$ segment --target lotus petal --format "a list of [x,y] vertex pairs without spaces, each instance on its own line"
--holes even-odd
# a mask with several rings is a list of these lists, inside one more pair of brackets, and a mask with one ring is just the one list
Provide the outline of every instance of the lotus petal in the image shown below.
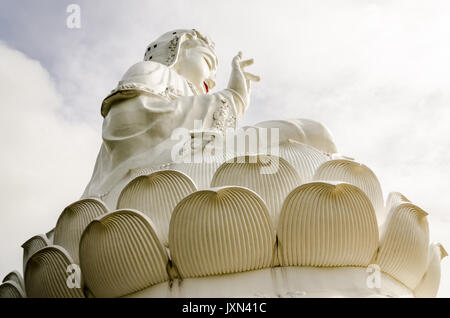
[[318,167],[328,160],[327,156],[321,152],[314,148],[305,144],[300,143],[293,140],[290,140],[279,145],[279,156],[284,159],[289,163],[296,169],[304,183],[309,182],[313,179],[314,174]]
[[212,179],[215,172],[218,168],[224,161],[222,159],[221,161],[211,160],[213,161],[196,163],[195,162],[187,163],[173,163],[170,165],[170,169],[174,169],[180,171],[184,173],[193,179],[199,190],[200,189],[205,189],[209,188]]
[[0,298],[25,298],[26,296],[23,291],[20,285],[15,281],[11,280],[7,280],[0,284]]
[[[247,126],[241,127],[249,140],[246,140],[245,151],[236,151],[236,156],[252,155],[263,154],[277,156],[283,158],[295,168],[304,182],[311,181],[316,170],[320,165],[330,158],[319,150],[311,146],[291,138],[285,131],[279,139],[278,135],[271,136],[272,132],[269,130],[264,133],[260,133],[266,127]],[[293,129],[298,130],[296,125],[288,122],[287,127],[292,126]],[[270,128],[272,121],[270,121],[265,124]],[[275,125],[280,121],[275,121]],[[255,130],[252,135],[251,130]],[[302,140],[302,138],[296,138]]]
[[273,147],[274,136],[272,138],[272,129],[277,129],[278,131],[277,133],[279,138],[278,143],[283,143],[289,140],[294,140],[303,144],[307,144],[307,138],[303,130],[294,123],[288,120],[270,120],[266,121],[260,122],[253,126],[249,126],[245,128],[246,130],[253,127],[266,129],[267,131],[268,140],[272,141],[271,143]]
[[22,244],[23,252],[23,268],[25,272],[25,267],[27,262],[31,255],[32,255],[40,249],[50,245],[50,243],[48,239],[45,235],[40,234],[32,237]]
[[390,193],[389,193],[387,198],[386,201],[385,211],[388,213],[390,213],[392,208],[393,208],[399,205],[399,204],[406,203],[410,202],[404,195],[399,192],[392,192]]
[[440,263],[442,259],[449,255],[444,248],[439,242],[435,244],[431,244],[429,250],[429,260],[427,270],[424,276],[419,284],[414,291],[416,297],[426,298],[436,297],[437,293],[439,289],[441,274],[441,268]]
[[53,227],[53,229],[47,232],[46,235],[47,238],[51,245],[52,243],[53,245],[54,233],[55,229]]
[[380,184],[377,178],[370,168],[364,165],[355,161],[339,159],[340,160],[331,160],[324,163],[317,169],[314,176],[314,180],[321,180],[345,182],[356,186],[365,192],[371,201],[376,213],[378,221],[378,224],[382,224],[385,219],[385,213],[383,196]]
[[378,229],[374,209],[367,195],[357,187],[346,183],[335,184],[320,182],[313,182],[299,186],[290,193],[283,204],[278,227],[279,253],[281,266],[368,266],[376,251],[378,244]]
[[404,203],[399,205],[391,211],[387,218],[381,238],[380,248],[377,257],[376,262],[384,272],[389,274],[413,290],[417,287],[426,270],[427,266],[429,243],[429,231],[427,217],[427,213],[420,208],[410,203]]
[[145,176],[139,177],[130,182],[123,190],[118,200],[117,209],[135,209],[140,211],[147,215],[154,223],[164,245],[168,246],[168,239],[169,225],[172,212],[177,203],[189,194],[197,190],[195,185],[191,179],[179,171],[171,170],[161,170]]
[[13,271],[9,273],[4,277],[3,282],[12,281],[16,282],[24,292],[25,288],[25,287],[23,279],[21,275],[18,271]]
[[75,263],[79,265],[79,244],[82,233],[89,223],[95,218],[108,212],[108,209],[102,201],[92,198],[88,198],[73,203],[64,209],[57,222],[54,232],[54,244],[64,247],[72,257]]
[[192,155],[192,158],[181,159],[177,162],[173,162],[156,167],[144,168],[133,171],[133,176],[136,177],[150,174],[156,171],[163,170],[176,170],[191,178],[198,189],[205,189],[209,188],[214,173],[217,169],[225,160],[223,157],[232,158],[231,154],[213,156],[209,155],[205,151],[205,154],[201,154],[198,156]]
[[333,135],[327,127],[321,123],[310,119],[291,119],[290,121],[295,123],[296,125],[302,129],[307,139],[306,143],[324,152],[325,153],[332,154],[337,152],[337,148],[335,144]]
[[210,187],[231,186],[243,186],[251,189],[260,195],[265,200],[274,225],[277,224],[279,215],[283,201],[287,194],[298,185],[302,184],[302,180],[296,170],[285,160],[276,156],[264,155],[258,155],[254,156],[245,156],[233,158],[220,166],[215,173]]
[[140,212],[132,210],[119,210],[104,215],[92,221],[83,233],[80,244],[80,263],[86,286],[95,297],[120,297],[168,280],[167,268],[169,260],[166,250],[159,240],[151,220],[147,216]]
[[41,249],[31,256],[26,265],[25,272],[25,284],[27,296],[31,298],[83,298],[82,286],[79,288],[70,288],[67,282],[70,277],[69,265],[74,264],[73,260],[65,249],[59,246],[53,245]]
[[169,244],[173,261],[179,273],[182,278],[206,276],[248,271],[270,267],[274,264],[275,232],[266,206],[263,200],[250,189],[233,186],[200,191],[193,193],[181,201],[176,207],[172,215],[169,234]]
[[323,124],[319,122],[307,119],[293,119],[289,120],[273,120],[261,122],[255,125],[256,127],[267,128],[278,128],[279,132],[280,144],[290,139],[309,145],[325,153],[330,154],[336,153],[337,149],[332,135],[328,129]]

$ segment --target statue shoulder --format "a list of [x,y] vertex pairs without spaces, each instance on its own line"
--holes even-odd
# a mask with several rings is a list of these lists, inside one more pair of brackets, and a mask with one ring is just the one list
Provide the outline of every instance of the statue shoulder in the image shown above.
[[143,76],[153,76],[158,75],[162,76],[164,72],[165,73],[171,72],[168,67],[160,63],[149,61],[143,61],[136,63],[129,68],[125,73],[122,78],[120,82],[129,81],[134,79],[138,79]]
[[193,90],[186,79],[185,79],[169,67],[157,62],[147,61],[143,61],[135,64],[130,67],[123,76],[116,87],[103,101],[101,109],[102,116],[105,117],[113,103],[125,99],[134,97],[143,94],[156,96],[166,100],[172,100],[182,96],[186,96],[193,95]]

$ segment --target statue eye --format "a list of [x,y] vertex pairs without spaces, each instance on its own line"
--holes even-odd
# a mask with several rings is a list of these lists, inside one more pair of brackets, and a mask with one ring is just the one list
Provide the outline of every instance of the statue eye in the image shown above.
[[157,47],[157,44],[156,44],[152,47],[155,48]]

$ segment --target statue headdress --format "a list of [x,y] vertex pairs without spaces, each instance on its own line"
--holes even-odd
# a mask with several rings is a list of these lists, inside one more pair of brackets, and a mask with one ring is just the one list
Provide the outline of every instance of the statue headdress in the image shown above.
[[165,65],[169,67],[173,66],[177,61],[182,43],[187,40],[192,39],[199,39],[203,41],[207,47],[209,47],[215,55],[215,44],[207,36],[203,36],[200,32],[194,29],[179,29],[165,33],[156,40],[148,45],[144,57],[144,61],[154,61]]

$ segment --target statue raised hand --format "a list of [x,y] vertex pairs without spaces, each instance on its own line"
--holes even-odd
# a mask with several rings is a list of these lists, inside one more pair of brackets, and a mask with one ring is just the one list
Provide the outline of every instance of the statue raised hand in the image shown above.
[[252,59],[242,60],[242,52],[239,52],[233,59],[231,64],[232,66],[232,70],[228,86],[228,88],[233,90],[239,94],[242,98],[247,107],[249,103],[251,83],[253,81],[258,82],[260,81],[260,77],[250,73],[244,71],[244,68],[253,64],[254,60]]

